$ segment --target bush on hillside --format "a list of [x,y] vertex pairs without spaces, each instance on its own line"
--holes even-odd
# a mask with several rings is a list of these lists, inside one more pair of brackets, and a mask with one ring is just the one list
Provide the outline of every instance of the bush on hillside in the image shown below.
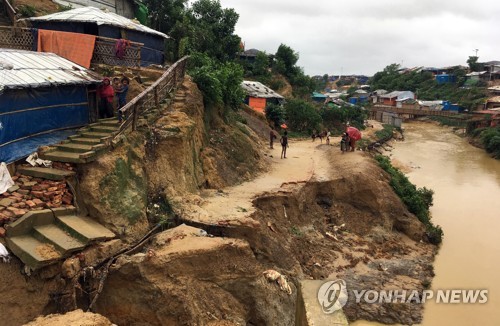
[[482,142],[487,152],[493,154],[494,158],[500,159],[500,127],[496,127],[498,128],[488,128],[483,130],[480,135],[481,142]]
[[310,134],[315,130],[319,130],[320,125],[322,121],[320,114],[312,104],[306,101],[299,99],[290,99],[285,105],[285,111],[286,113],[288,126],[292,129],[296,131],[303,132]]
[[222,63],[211,58],[204,54],[197,53],[193,55],[189,63],[189,73],[202,92],[204,96],[205,105],[212,106],[222,106],[227,110],[231,109],[236,110],[238,109],[244,96],[243,90],[240,83],[243,81],[243,70],[240,65],[232,62],[228,62]]
[[432,223],[429,209],[433,204],[433,191],[425,187],[421,188],[418,188],[413,184],[409,180],[401,171],[393,167],[389,159],[382,155],[374,156],[380,167],[390,175],[390,184],[394,191],[399,196],[410,212],[414,214],[426,227],[427,236],[430,242],[434,244],[438,244],[442,242],[443,232],[441,227]]
[[286,121],[286,112],[283,106],[271,103],[267,105],[265,110],[266,118],[273,123],[276,128]]

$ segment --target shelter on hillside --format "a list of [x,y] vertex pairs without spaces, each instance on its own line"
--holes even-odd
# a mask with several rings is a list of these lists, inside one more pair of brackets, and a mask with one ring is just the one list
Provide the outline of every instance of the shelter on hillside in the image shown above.
[[415,95],[413,92],[409,91],[395,91],[381,95],[378,96],[379,100],[379,104],[380,102],[384,104],[385,105],[395,106],[398,100],[400,101],[410,99],[415,99]]
[[[44,16],[28,18],[34,28],[40,29],[87,34],[116,39],[123,39],[144,44],[141,49],[141,66],[147,66],[153,64],[163,65],[164,61],[165,40],[170,37],[165,34],[157,31],[114,13],[93,7],[83,7]],[[109,54],[113,56],[114,52]]]
[[10,163],[24,157],[37,150],[38,146],[53,144],[74,133],[74,129],[88,124],[93,114],[97,113],[97,101],[95,93],[96,86],[101,82],[101,77],[93,72],[68,60],[51,53],[43,53],[20,50],[0,49],[0,162]]
[[259,82],[253,81],[244,81],[240,84],[246,93],[245,102],[249,106],[256,111],[264,114],[266,106],[269,103],[280,104],[284,102],[284,97],[274,91],[268,87]]
[[311,97],[313,101],[320,103],[324,103],[326,99],[328,96],[324,94],[316,92],[313,92]]

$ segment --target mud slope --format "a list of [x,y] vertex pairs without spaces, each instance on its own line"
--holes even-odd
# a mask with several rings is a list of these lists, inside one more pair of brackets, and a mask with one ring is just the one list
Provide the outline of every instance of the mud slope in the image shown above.
[[[207,237],[200,229],[181,226],[159,234],[144,252],[121,260],[114,266],[98,303],[98,311],[116,323],[154,325],[205,325],[222,320],[233,324],[268,325],[293,325],[296,296],[295,282],[300,279],[344,278],[352,289],[385,289],[393,287],[422,290],[432,279],[432,264],[435,247],[425,242],[424,229],[416,217],[409,213],[393,192],[384,173],[363,153],[340,154],[335,147],[304,142],[294,143],[295,156],[291,156],[289,161],[282,160],[280,167],[295,167],[306,162],[297,172],[288,174],[282,169],[274,169],[256,179],[240,185],[248,189],[245,194],[234,190],[241,186],[229,188],[222,195],[209,194],[188,210],[182,218],[187,223],[203,228],[215,237]],[[413,324],[420,321],[422,306],[414,304],[364,306],[351,303],[344,309],[350,320],[364,319],[393,323]],[[291,285],[291,294],[281,291],[277,284],[268,282],[261,273],[272,268],[286,276]],[[215,218],[224,210],[231,212],[219,219]],[[207,214],[202,220],[197,212]],[[233,211],[233,205],[242,209]]]

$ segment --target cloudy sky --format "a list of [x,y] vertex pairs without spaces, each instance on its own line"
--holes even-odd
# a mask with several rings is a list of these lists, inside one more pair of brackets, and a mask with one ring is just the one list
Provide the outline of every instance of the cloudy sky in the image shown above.
[[465,66],[468,56],[475,54],[474,49],[478,49],[479,61],[500,60],[500,0],[336,0],[319,0],[308,2],[300,0],[220,0],[224,8],[234,8],[240,16],[235,32],[244,40],[247,49],[254,48],[274,54],[282,42],[300,54],[298,65],[304,68],[306,74],[312,75],[335,74],[362,74],[371,75],[392,63],[401,64],[405,67],[422,66],[432,66],[437,67],[461,64]]

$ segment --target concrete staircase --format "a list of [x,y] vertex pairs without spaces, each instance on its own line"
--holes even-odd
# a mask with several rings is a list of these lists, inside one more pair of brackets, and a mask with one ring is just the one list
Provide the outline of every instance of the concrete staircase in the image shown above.
[[119,124],[116,118],[111,118],[107,119],[103,119],[96,123],[92,124],[80,129],[77,134],[69,137],[68,139],[57,145],[52,146],[47,150],[40,154],[40,158],[53,161],[72,163],[87,163],[96,160],[99,154],[106,152],[110,148],[110,143],[112,138],[118,130]]
[[90,244],[95,242],[114,238],[115,234],[106,228],[90,218],[86,217],[77,216],[75,208],[56,208],[29,212],[15,222],[8,225],[6,232],[6,242],[9,249],[26,265],[32,270],[35,270],[54,263],[69,256],[76,251],[80,251]]

